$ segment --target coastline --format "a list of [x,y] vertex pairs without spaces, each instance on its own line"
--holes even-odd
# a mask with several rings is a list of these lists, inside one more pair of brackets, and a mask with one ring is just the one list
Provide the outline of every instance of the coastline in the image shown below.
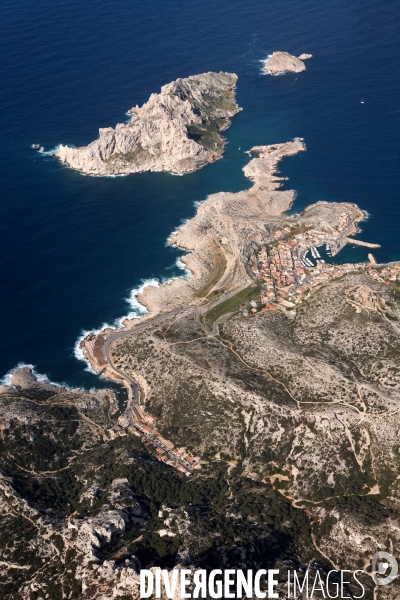
[[178,279],[186,279],[192,277],[192,273],[186,266],[181,257],[178,257],[175,264],[185,274],[173,276],[167,279],[161,278],[154,278],[142,280],[139,286],[133,288],[125,299],[126,303],[130,306],[131,310],[126,315],[116,318],[112,324],[106,323],[97,328],[89,330],[83,330],[77,339],[74,346],[74,355],[76,359],[86,364],[85,370],[93,374],[98,375],[101,370],[98,364],[95,369],[91,362],[87,360],[81,344],[90,336],[97,336],[127,328],[128,324],[145,317],[149,309],[143,303],[139,301],[139,296],[141,296],[147,288],[152,287],[157,288],[161,286],[167,285]]
[[[45,383],[56,387],[60,389],[64,389],[69,392],[76,391],[80,390],[81,388],[72,387],[62,381],[61,383],[52,381],[46,374],[38,373],[36,369],[36,366],[30,363],[25,363],[21,361],[14,367],[9,370],[0,380],[0,388],[3,386],[9,387],[13,387],[12,381],[12,377],[15,371],[26,368],[31,370],[32,373],[38,383]],[[91,371],[95,374],[98,374],[94,371]]]
[[[210,235],[203,237],[199,231],[195,231],[197,221],[201,221],[206,213],[223,214],[230,201],[238,201],[245,212],[254,208],[253,204],[263,205],[262,218],[271,223],[282,218],[289,221],[306,218],[317,208],[325,207],[329,210],[338,204],[322,200],[306,207],[298,214],[289,215],[285,214],[293,205],[297,192],[293,190],[280,190],[281,185],[287,178],[278,176],[278,165],[283,158],[307,149],[303,138],[295,138],[290,142],[260,146],[256,146],[244,152],[252,159],[241,169],[254,186],[236,193],[219,192],[210,195],[198,203],[196,213],[191,219],[186,219],[170,233],[165,244],[187,252],[176,259],[176,265],[185,272],[167,279],[157,278],[142,280],[139,285],[133,288],[125,300],[129,306],[128,313],[115,319],[113,323],[103,323],[100,327],[90,330],[83,330],[75,342],[73,353],[76,359],[85,363],[85,370],[104,379],[109,379],[122,383],[107,367],[101,348],[108,336],[116,332],[132,330],[140,323],[177,308],[193,304],[203,309],[206,300],[195,296],[198,291],[208,279],[212,265],[213,254],[209,246],[214,236]],[[220,236],[218,244],[225,257],[226,267],[223,279],[228,279],[237,263],[242,269],[228,285],[229,289],[240,289],[252,283],[241,264],[241,253],[243,249],[234,241]],[[354,212],[351,228],[346,234],[350,236],[360,232],[357,223],[368,218],[368,213],[354,204],[346,203],[339,203],[340,207],[351,206]],[[347,238],[341,247],[349,242],[374,248],[378,245]],[[236,214],[230,221],[236,228]],[[220,235],[220,230],[212,233]]]
[[[113,325],[106,324],[97,330],[82,333],[75,346],[75,355],[86,362],[88,369],[104,378],[115,377],[107,368],[107,363],[101,356],[100,347],[111,333],[133,330],[138,324],[163,314],[189,305],[198,306],[201,312],[211,292],[239,290],[252,283],[252,279],[243,267],[241,260],[245,235],[240,234],[239,244],[236,234],[224,236],[223,232],[230,226],[235,229],[242,225],[248,230],[248,238],[261,242],[260,227],[253,227],[252,220],[255,215],[262,221],[274,222],[313,218],[315,212],[324,220],[329,221],[331,214],[348,206],[352,213],[352,224],[347,236],[359,232],[357,224],[367,217],[367,213],[354,204],[320,201],[307,207],[298,215],[286,215],[296,196],[295,190],[279,190],[285,178],[278,176],[278,164],[283,158],[306,150],[304,141],[298,138],[290,142],[255,147],[245,152],[252,158],[243,168],[244,174],[254,183],[249,189],[234,193],[220,192],[210,195],[198,205],[194,218],[185,221],[168,236],[166,244],[189,252],[178,259],[188,273],[186,277],[174,277],[167,281],[151,280],[132,290],[128,302],[135,307],[135,311],[117,319]],[[210,290],[205,299],[197,294],[206,283],[212,271],[215,252],[211,247],[213,240],[217,240],[219,250],[225,259],[225,269],[220,279]],[[236,208],[231,215],[233,204]],[[215,226],[215,218],[220,220]]]
[[[187,282],[189,277],[177,277],[162,283],[155,279],[143,282],[141,286],[133,288],[129,296],[129,303],[135,302],[135,307],[139,308],[139,314],[133,312],[119,318],[112,325],[106,324],[97,329],[82,333],[75,345],[74,353],[77,358],[85,362],[91,373],[101,374],[105,367],[95,357],[93,336],[95,338],[109,334],[113,331],[132,329],[140,322],[158,315],[162,310],[162,297],[174,295],[176,286],[176,296],[181,291],[186,298],[188,290],[183,288],[183,284]],[[172,246],[190,252],[178,258],[191,275],[190,278],[194,287],[198,281],[199,285],[207,275],[194,254],[198,245],[198,240],[185,236],[185,229],[194,221],[201,210],[215,196],[226,193],[220,192],[209,196],[197,206],[196,215],[191,219],[187,219],[170,234],[166,242],[166,246]],[[286,154],[285,152],[268,165],[270,173],[264,173],[266,184],[270,182],[269,189],[278,189],[284,179],[275,175],[278,162],[285,156],[292,154],[291,150]],[[247,167],[252,161],[243,168],[244,174],[254,181],[253,189],[257,184],[257,174]],[[292,143],[301,142],[297,151],[305,150],[305,143],[297,139]],[[160,287],[162,286],[161,298],[157,298]],[[290,203],[286,209],[290,208]]]

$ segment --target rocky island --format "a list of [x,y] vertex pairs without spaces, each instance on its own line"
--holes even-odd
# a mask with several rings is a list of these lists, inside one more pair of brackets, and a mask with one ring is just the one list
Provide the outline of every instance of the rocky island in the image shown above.
[[223,154],[225,142],[220,133],[230,125],[229,119],[241,110],[235,99],[236,74],[208,72],[175,81],[163,86],[159,94],[152,94],[147,102],[141,107],[137,106],[127,111],[132,115],[129,122],[119,124],[114,128],[103,128],[99,130],[99,138],[87,146],[78,148],[60,145],[54,155],[70,167],[86,174],[98,175],[126,174],[147,171],[164,171],[180,174],[192,171],[219,158]]
[[284,73],[288,71],[298,73],[307,69],[303,61],[312,57],[312,55],[303,53],[298,57],[292,55],[287,52],[276,51],[269,57],[264,66],[264,70],[270,74]]

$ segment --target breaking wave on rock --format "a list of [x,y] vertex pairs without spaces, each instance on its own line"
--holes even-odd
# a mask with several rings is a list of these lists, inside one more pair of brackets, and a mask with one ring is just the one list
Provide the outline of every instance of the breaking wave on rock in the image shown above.
[[47,151],[46,150],[42,151],[38,150],[37,152],[42,156],[53,156],[58,150],[60,146],[60,143],[53,148]]
[[65,388],[69,391],[73,391],[78,388],[73,388],[64,383],[55,382],[49,379],[47,375],[43,374],[37,372],[35,365],[20,362],[14,367],[7,372],[0,380],[0,385],[12,386],[12,376],[15,370],[21,368],[26,367],[30,369],[38,382],[45,382],[60,388]]
[[162,285],[168,284],[177,279],[192,277],[192,274],[178,256],[174,266],[185,272],[183,274],[170,277],[144,279],[138,287],[132,289],[128,297],[125,299],[131,309],[127,314],[114,320],[112,324],[105,323],[97,329],[87,330],[83,330],[76,341],[74,348],[74,355],[76,359],[86,363],[85,371],[97,375],[86,358],[82,348],[82,343],[86,336],[90,334],[98,335],[106,329],[112,329],[116,330],[122,328],[124,321],[136,319],[140,318],[146,314],[148,310],[144,305],[139,302],[138,296],[142,294],[147,287],[158,287]]
[[260,75],[264,75],[281,76],[286,74],[287,71],[282,71],[275,73],[273,73],[265,68],[269,61],[272,57],[272,54],[269,54],[266,59],[260,59],[259,61],[263,66],[260,71]]

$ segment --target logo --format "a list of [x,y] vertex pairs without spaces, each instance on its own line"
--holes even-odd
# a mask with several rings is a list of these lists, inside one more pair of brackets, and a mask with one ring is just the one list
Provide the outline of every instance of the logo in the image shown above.
[[[385,585],[392,582],[396,577],[398,573],[398,564],[396,559],[390,554],[384,551],[379,551],[373,556],[372,563],[372,577],[374,581],[377,585]],[[388,574],[387,572],[390,566],[390,570]]]

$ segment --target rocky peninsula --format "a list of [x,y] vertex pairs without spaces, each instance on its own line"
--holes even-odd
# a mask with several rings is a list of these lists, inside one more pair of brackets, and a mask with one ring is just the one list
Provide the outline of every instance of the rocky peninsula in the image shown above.
[[[249,153],[255,155],[243,169],[244,173],[254,184],[250,189],[234,193],[219,192],[211,195],[198,208],[195,216],[169,238],[168,242],[190,252],[180,258],[192,275],[189,279],[179,278],[158,287],[149,286],[138,296],[139,300],[149,311],[140,321],[146,320],[164,312],[195,303],[202,305],[206,296],[227,288],[230,291],[252,283],[252,279],[241,265],[243,248],[253,241],[261,243],[264,237],[265,221],[278,219],[291,205],[295,196],[295,190],[278,191],[284,179],[277,175],[277,165],[286,156],[291,156],[306,149],[303,140],[297,139],[286,143],[254,147]],[[105,365],[102,361],[98,340],[103,341],[103,335],[107,335],[112,330],[104,330],[96,336],[89,334],[81,343],[81,348],[95,371],[102,371]],[[138,320],[124,320],[124,328],[136,327]],[[114,378],[113,373],[106,370],[105,376]],[[216,271],[221,276],[216,278]]]
[[[280,160],[307,149],[301,138],[288,142],[250,148],[244,174],[254,183],[248,190],[211,194],[198,208],[195,216],[170,237],[170,242],[191,252],[182,258],[194,276],[157,287],[147,287],[139,299],[150,310],[144,318],[124,322],[124,328],[93,333],[82,342],[86,357],[96,371],[127,386],[128,403],[121,408],[115,390],[71,390],[37,379],[29,368],[16,369],[9,385],[0,386],[0,509],[3,525],[0,534],[0,559],[3,570],[0,593],[5,599],[84,598],[88,600],[139,599],[139,568],[187,569],[259,567],[261,556],[277,569],[307,563],[309,571],[358,570],[368,598],[376,597],[369,567],[376,547],[389,551],[400,544],[398,502],[400,471],[398,453],[400,385],[398,358],[400,351],[400,264],[328,265],[317,252],[323,245],[333,256],[348,240],[366,214],[354,204],[320,201],[298,214],[287,214],[296,192],[280,189],[284,180],[277,171]],[[289,597],[286,581],[279,582],[279,598]],[[398,588],[394,585],[386,600],[398,599]],[[348,586],[347,597],[356,597],[359,590]]]
[[229,126],[231,118],[241,110],[235,100],[235,89],[237,78],[235,74],[223,72],[210,72],[180,79],[163,86],[159,94],[152,94],[147,102],[140,107],[136,106],[127,112],[132,115],[129,122],[117,124],[115,128],[99,128],[99,138],[87,146],[75,148],[60,144],[54,155],[70,167],[89,175],[100,175],[127,174],[148,171],[163,171],[180,174],[195,170],[218,159],[224,152],[225,141],[220,132]]
[[303,53],[298,57],[292,55],[287,52],[275,51],[269,58],[265,64],[264,69],[267,72],[273,75],[289,71],[297,73],[304,71],[306,67],[303,61],[312,57],[312,55]]
[[[314,227],[322,236],[335,239],[341,226],[341,213],[345,210],[348,215],[346,235],[357,233],[357,223],[365,218],[365,213],[353,204],[320,202],[307,208],[299,215],[286,215],[297,193],[293,190],[279,190],[284,180],[277,172],[279,162],[284,158],[306,150],[305,142],[299,138],[288,142],[254,147],[246,153],[252,158],[243,169],[244,174],[253,182],[253,187],[236,193],[221,192],[210,195],[198,208],[195,216],[170,236],[168,242],[190,252],[180,258],[193,277],[176,279],[161,286],[147,286],[137,299],[149,310],[140,320],[124,320],[124,329],[136,328],[139,323],[170,311],[179,310],[187,306],[198,305],[203,312],[211,300],[219,301],[226,295],[254,284],[254,273],[248,260],[255,248],[259,248],[279,233],[282,237],[287,232],[282,228],[306,230]],[[91,333],[81,343],[81,349],[95,371],[100,372],[104,370],[103,377],[114,379],[116,375],[108,367],[102,351],[103,339],[113,332],[107,329],[96,336]],[[343,245],[350,240],[342,235],[340,239]]]

